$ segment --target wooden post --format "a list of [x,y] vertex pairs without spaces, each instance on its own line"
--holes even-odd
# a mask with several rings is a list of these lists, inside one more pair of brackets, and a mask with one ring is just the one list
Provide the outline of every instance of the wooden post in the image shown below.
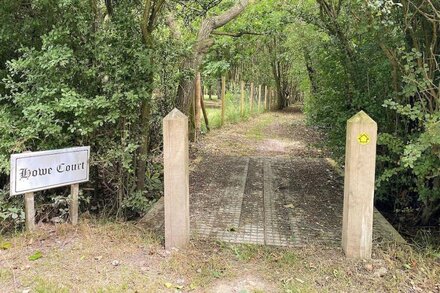
[[[203,115],[205,123],[206,128],[209,133],[210,130],[208,117],[204,103],[204,99],[203,97],[200,101],[201,101],[201,108]],[[204,97],[204,95],[202,96]]]
[[373,219],[373,208],[375,177],[376,145],[377,135],[377,123],[364,112],[362,110],[347,121],[345,169],[343,220],[342,239],[343,250],[348,258],[371,258]]
[[163,120],[163,141],[164,163],[164,201],[165,223],[165,249],[178,248],[182,248],[189,243],[190,235],[189,206],[189,170],[188,166],[189,162],[188,141],[188,118],[178,110],[174,108]]
[[261,97],[262,89],[262,85],[259,85],[258,94],[258,113],[260,113]]
[[269,90],[269,103],[268,110],[271,111],[272,101],[273,91],[270,87]]
[[273,88],[271,91],[271,111],[274,107],[276,102],[275,97],[275,91]]
[[24,198],[25,196],[25,223],[26,229],[29,233],[35,231],[35,209],[34,194],[35,193],[31,192],[29,193],[25,193]]
[[226,84],[226,80],[224,76],[222,78],[221,95],[221,126],[223,126],[225,122],[225,107],[226,105],[225,98]]
[[249,99],[250,105],[250,112],[252,115],[253,110],[253,106],[254,94],[254,84],[255,83],[251,82],[250,87],[250,95]]
[[70,220],[72,225],[77,225],[78,223],[78,217],[79,203],[78,199],[79,191],[79,184],[72,184],[71,187],[71,199],[69,213],[70,211]]
[[194,141],[197,141],[198,135],[200,134],[201,128],[201,80],[201,76],[199,71],[196,76],[195,93],[195,118],[194,116],[195,122],[195,128]]
[[267,101],[268,89],[267,85],[265,85],[264,100],[264,109],[266,112],[267,108]]
[[240,91],[241,95],[240,102],[240,108],[241,116],[244,116],[244,94],[245,96],[244,89],[245,85],[244,81],[241,81],[241,86]]

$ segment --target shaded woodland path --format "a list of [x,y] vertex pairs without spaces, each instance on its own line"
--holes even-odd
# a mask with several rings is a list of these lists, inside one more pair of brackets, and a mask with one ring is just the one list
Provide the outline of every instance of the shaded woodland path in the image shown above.
[[[190,197],[191,231],[194,238],[206,238],[236,243],[245,243],[281,246],[300,246],[311,244],[340,245],[341,235],[343,196],[343,180],[328,159],[329,154],[318,147],[319,142],[325,137],[307,124],[299,106],[293,106],[281,112],[266,113],[243,122],[212,131],[198,143],[192,146],[191,158]],[[395,233],[386,220],[376,211],[374,235],[375,241],[392,240]],[[162,207],[145,220],[158,228],[163,229],[163,212]]]

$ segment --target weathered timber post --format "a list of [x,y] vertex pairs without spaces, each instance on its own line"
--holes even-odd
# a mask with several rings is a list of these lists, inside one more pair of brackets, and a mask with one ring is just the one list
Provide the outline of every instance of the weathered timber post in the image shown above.
[[164,197],[165,219],[165,249],[171,249],[172,247],[181,248],[185,246],[189,243],[190,235],[189,207],[189,172],[188,165],[189,161],[188,142],[188,118],[178,110],[174,108],[163,120],[164,177]]
[[79,203],[78,199],[79,191],[79,184],[72,184],[71,187],[71,199],[69,213],[70,211],[70,220],[72,225],[77,225],[78,223],[78,217]]
[[259,85],[258,92],[258,113],[260,113],[261,100],[262,86],[263,85]]
[[226,83],[225,77],[223,75],[222,79],[221,94],[221,126],[223,126],[225,121],[225,109],[226,103],[225,99]]
[[240,106],[241,116],[244,116],[244,97],[245,93],[244,92],[244,88],[245,86],[244,81],[241,81],[241,86],[240,91],[241,95],[240,102]]
[[268,89],[267,85],[265,85],[264,100],[264,109],[266,112],[267,108],[267,101]]
[[34,193],[32,192],[28,192],[30,193],[25,193],[25,224],[27,232],[31,232],[35,231],[35,208]]
[[207,113],[204,102],[204,96],[202,93],[202,99],[200,100],[201,102],[201,108],[203,115],[206,128],[208,132],[210,131],[209,122]]
[[271,111],[272,105],[273,91],[270,87],[269,90],[269,103],[268,110]]
[[276,89],[272,89],[271,92],[271,110],[275,108],[273,107],[275,107],[277,102],[276,97]]
[[343,219],[342,238],[342,247],[347,257],[352,258],[371,258],[373,219],[373,209],[375,178],[376,145],[377,135],[377,123],[362,111],[347,120],[345,170]]
[[199,71],[196,76],[195,93],[195,117],[194,115],[195,122],[195,126],[194,141],[197,141],[198,135],[200,134],[201,130],[201,80],[201,76]]
[[253,107],[254,91],[254,84],[255,83],[251,82],[250,87],[250,94],[249,98],[250,106],[250,113],[251,115],[253,111]]

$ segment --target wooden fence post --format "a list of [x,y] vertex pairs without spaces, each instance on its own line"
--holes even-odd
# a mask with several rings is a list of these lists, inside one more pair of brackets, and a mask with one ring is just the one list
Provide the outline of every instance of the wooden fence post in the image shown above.
[[241,81],[241,86],[240,91],[241,95],[240,102],[240,106],[241,116],[244,116],[244,94],[245,96],[244,89],[245,85],[244,81]]
[[77,225],[78,223],[78,217],[79,203],[78,199],[79,191],[79,184],[72,184],[71,187],[71,199],[69,213],[70,211],[70,220],[72,225]]
[[254,94],[254,84],[255,83],[251,82],[250,87],[250,94],[249,98],[250,106],[250,112],[252,115],[253,110],[253,106]]
[[189,171],[188,166],[189,162],[188,135],[188,118],[178,110],[174,108],[163,120],[163,140],[164,162],[164,200],[165,222],[165,249],[171,249],[172,247],[181,248],[189,244],[190,234],[189,205]]
[[267,101],[268,89],[267,85],[265,85],[264,100],[264,109],[266,112],[267,108]]
[[377,135],[377,123],[364,112],[362,110],[347,121],[346,140],[345,172],[342,240],[342,247],[347,257],[352,258],[371,258],[373,219],[373,209],[375,178],[376,145]]
[[222,78],[221,95],[221,126],[223,126],[225,122],[225,105],[226,107],[225,100],[226,82],[224,75]]
[[270,87],[269,90],[269,105],[268,110],[271,111],[273,99],[273,91]]
[[25,193],[24,198],[25,196],[25,223],[26,229],[29,233],[35,231],[35,210],[34,193],[32,192],[28,192],[30,193]]
[[199,71],[196,76],[195,91],[195,117],[194,115],[195,122],[195,126],[194,141],[197,141],[198,135],[200,134],[201,130],[201,80],[201,76]]
[[260,113],[261,97],[262,89],[262,85],[259,85],[258,92],[258,113]]

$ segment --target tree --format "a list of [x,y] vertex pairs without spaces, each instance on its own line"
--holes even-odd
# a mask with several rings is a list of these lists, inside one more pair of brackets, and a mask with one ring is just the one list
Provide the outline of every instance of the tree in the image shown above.
[[154,56],[151,52],[154,48],[154,37],[153,32],[156,27],[159,15],[162,10],[165,0],[145,0],[144,3],[141,23],[142,39],[149,55],[149,61],[151,68],[146,75],[145,80],[148,91],[146,97],[141,101],[140,108],[140,117],[139,121],[140,125],[140,138],[139,156],[137,162],[136,188],[138,192],[143,192],[145,187],[146,171],[146,163],[148,155],[150,128],[151,105],[151,101],[153,93],[154,75],[155,62],[154,61]]
[[[237,17],[248,5],[250,1],[248,0],[239,0],[230,8],[226,11],[218,15],[206,18],[201,23],[196,41],[192,48],[192,52],[184,62],[184,71],[190,70],[194,72],[199,70],[202,63],[203,56],[204,56],[209,48],[214,43],[210,37],[213,31],[225,25],[229,22]],[[179,84],[177,94],[177,105],[183,112],[189,115],[193,99],[194,79],[183,76]]]

